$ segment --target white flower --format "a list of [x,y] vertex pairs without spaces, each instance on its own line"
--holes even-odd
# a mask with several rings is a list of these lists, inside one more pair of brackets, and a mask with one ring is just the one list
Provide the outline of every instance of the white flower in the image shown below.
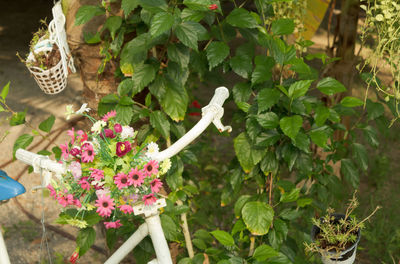
[[153,142],[150,142],[147,146],[147,151],[145,155],[148,157],[151,157],[155,154],[159,152],[159,148],[157,144]]
[[165,174],[171,167],[171,163],[170,159],[166,159],[162,161],[160,165],[160,168],[161,174]]
[[121,135],[120,134],[121,139],[125,139],[129,137],[133,137],[134,135],[134,129],[132,127],[128,126],[122,126],[122,130]]
[[95,123],[93,125],[91,129],[91,131],[95,133],[100,134],[101,131],[103,127],[104,127],[108,124],[104,121],[100,120]]
[[67,105],[66,107],[66,111],[65,116],[66,114],[66,120],[69,120],[71,116],[72,115],[74,114],[73,105]]
[[87,103],[84,103],[79,110],[74,113],[77,114],[82,114],[86,112],[89,112],[91,109],[87,107]]

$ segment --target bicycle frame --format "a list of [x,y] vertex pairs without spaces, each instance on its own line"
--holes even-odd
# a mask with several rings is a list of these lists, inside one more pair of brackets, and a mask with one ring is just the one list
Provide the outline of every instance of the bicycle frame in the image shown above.
[[[118,263],[144,239],[148,234],[151,238],[152,242],[157,258],[149,262],[151,264],[172,264],[172,261],[167,242],[164,235],[162,228],[158,209],[166,206],[165,199],[159,199],[156,203],[150,206],[140,205],[133,207],[135,215],[144,215],[145,222],[137,230],[104,264],[113,264]],[[163,151],[154,154],[151,158],[158,161],[162,161],[175,155],[178,153],[196,138],[213,122],[220,132],[226,131],[231,132],[231,126],[223,126],[220,119],[222,118],[224,111],[222,106],[224,102],[229,96],[228,88],[220,87],[215,90],[215,94],[208,105],[202,108],[202,118],[195,126],[176,142],[171,146]],[[38,172],[41,170],[53,172],[57,175],[61,175],[65,173],[65,167],[61,164],[51,160],[45,156],[38,155],[22,149],[18,149],[16,154],[17,159],[34,167],[34,171]],[[0,242],[0,261],[2,255],[1,240]]]

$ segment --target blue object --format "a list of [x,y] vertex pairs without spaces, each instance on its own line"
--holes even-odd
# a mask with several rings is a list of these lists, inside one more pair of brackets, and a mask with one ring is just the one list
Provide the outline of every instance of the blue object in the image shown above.
[[23,185],[9,177],[4,171],[0,170],[0,201],[7,200],[11,198],[15,197],[26,192],[26,191]]

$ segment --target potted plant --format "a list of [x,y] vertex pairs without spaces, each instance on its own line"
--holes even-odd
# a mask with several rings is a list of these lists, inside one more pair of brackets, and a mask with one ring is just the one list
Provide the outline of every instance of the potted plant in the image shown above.
[[329,208],[326,215],[318,219],[314,218],[312,219],[313,225],[311,233],[312,243],[305,243],[306,252],[310,253],[317,252],[321,254],[323,263],[326,264],[336,263],[345,264],[352,264],[355,260],[357,246],[361,237],[361,230],[365,227],[364,224],[380,207],[376,207],[374,211],[367,217],[360,221],[352,214],[359,204],[355,195],[354,194],[346,210],[345,214],[341,214],[335,213],[333,209]]

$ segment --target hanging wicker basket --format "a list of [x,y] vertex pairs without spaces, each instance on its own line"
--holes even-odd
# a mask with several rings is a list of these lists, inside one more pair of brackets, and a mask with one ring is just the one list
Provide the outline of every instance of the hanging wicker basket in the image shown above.
[[68,73],[63,66],[63,62],[60,55],[60,61],[54,66],[48,69],[43,69],[39,67],[32,66],[36,61],[34,56],[48,56],[54,48],[60,50],[56,42],[46,39],[47,40],[42,40],[37,43],[33,51],[30,52],[27,59],[27,66],[39,86],[44,93],[49,94],[55,94],[59,93],[64,90],[67,84],[67,79]]
[[[67,85],[67,78],[70,70],[72,73],[76,72],[70,50],[69,49],[66,37],[65,27],[65,17],[62,11],[61,3],[60,1],[54,4],[52,11],[53,15],[53,19],[49,24],[49,38],[40,40],[29,54],[26,61],[26,65],[41,89],[47,94],[55,94],[59,93],[65,89]],[[43,56],[48,58],[55,54],[51,54],[53,50],[58,50],[60,56],[58,63],[53,63],[51,68],[43,69],[37,66],[36,59],[39,56]]]

